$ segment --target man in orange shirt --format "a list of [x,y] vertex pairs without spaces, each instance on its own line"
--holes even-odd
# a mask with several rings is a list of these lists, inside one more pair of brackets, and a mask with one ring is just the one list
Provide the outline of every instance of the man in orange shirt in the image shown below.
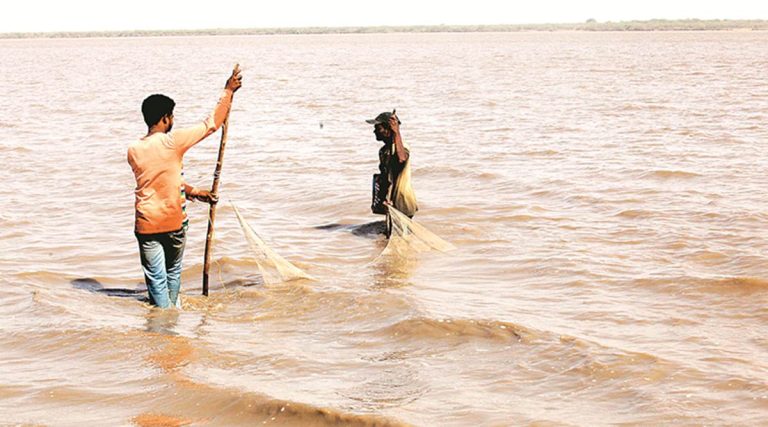
[[148,128],[147,135],[129,145],[127,157],[136,179],[135,198],[135,234],[138,241],[141,261],[149,294],[150,303],[162,308],[177,306],[187,223],[185,200],[200,200],[212,204],[218,201],[217,195],[188,185],[183,179],[182,160],[187,150],[217,130],[223,123],[230,109],[234,93],[241,87],[241,75],[239,69],[235,69],[227,81],[223,92],[214,111],[202,122],[194,126],[172,131],[175,102],[169,97],[157,94],[147,97],[142,104],[142,113]]

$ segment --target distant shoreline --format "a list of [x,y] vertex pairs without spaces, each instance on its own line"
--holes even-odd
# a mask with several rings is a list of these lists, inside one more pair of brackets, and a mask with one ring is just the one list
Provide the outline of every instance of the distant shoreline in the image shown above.
[[583,23],[494,25],[441,25],[407,26],[347,27],[317,27],[271,28],[213,29],[189,30],[154,30],[63,32],[34,32],[0,33],[0,39],[43,38],[149,37],[174,36],[219,36],[248,35],[353,34],[375,34],[390,33],[503,32],[609,31],[757,31],[768,30],[768,20],[706,20],[690,19],[688,20],[655,20],[639,21],[599,22],[592,20]]

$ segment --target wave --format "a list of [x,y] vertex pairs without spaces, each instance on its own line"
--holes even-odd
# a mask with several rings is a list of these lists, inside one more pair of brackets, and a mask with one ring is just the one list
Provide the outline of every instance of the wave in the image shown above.
[[629,210],[624,210],[615,215],[619,217],[634,219],[635,218],[649,218],[654,216],[654,212],[646,210],[636,209],[627,209]]
[[671,107],[662,103],[656,103],[647,102],[643,103],[626,104],[622,106],[617,110],[625,112],[642,111],[659,111],[669,109],[671,109]]
[[548,330],[536,330],[512,323],[492,320],[448,319],[441,320],[421,317],[404,320],[373,332],[403,342],[417,342],[422,349],[426,342],[445,342],[452,345],[483,341],[489,341],[495,344],[510,345],[519,343],[525,346],[524,352],[534,359],[548,360],[547,363],[527,365],[528,370],[535,371],[544,378],[559,379],[570,376],[602,380],[647,378],[653,382],[663,381],[671,372],[682,367],[672,361],[663,359],[655,355],[599,343],[589,339],[581,338]]
[[475,339],[488,340],[498,342],[523,342],[535,335],[532,331],[522,326],[511,323],[498,321],[463,319],[434,319],[421,317],[407,319],[379,330],[379,332],[403,340],[417,340],[430,339],[434,340]]
[[[336,409],[319,407],[304,403],[281,400],[266,399],[254,393],[243,394],[234,392],[214,389],[196,384],[190,384],[200,393],[190,403],[196,400],[198,405],[212,409],[207,415],[190,410],[184,417],[156,412],[146,412],[131,419],[138,426],[206,424],[210,422],[217,425],[246,425],[265,424],[283,426],[308,426],[312,427],[329,426],[404,426],[408,424],[378,415],[368,414],[355,414]],[[217,414],[214,408],[224,408]],[[160,420],[167,424],[157,424]]]
[[27,146],[20,145],[10,146],[4,144],[0,144],[0,152],[10,154],[19,153],[17,154],[26,153],[31,153],[35,151]]
[[517,222],[526,222],[535,220],[539,219],[543,219],[543,218],[531,215],[523,214],[518,214],[520,215],[516,215],[508,216],[504,218],[498,218],[496,219],[500,222],[504,221]]
[[47,271],[24,271],[26,272],[21,272],[14,275],[19,282],[24,284],[39,285],[45,285],[53,283],[66,283],[71,279],[67,275],[59,273]]
[[[400,426],[405,424],[397,420],[374,414],[360,414],[347,411],[340,408],[326,407],[290,400],[276,398],[260,391],[245,390],[232,384],[220,385],[201,382],[193,376],[188,376],[188,369],[180,369],[188,364],[195,348],[187,338],[175,336],[161,338],[166,340],[166,346],[162,346],[146,360],[159,365],[176,385],[174,396],[180,395],[184,397],[168,397],[169,401],[159,407],[170,407],[172,412],[146,412],[133,419],[134,423],[142,420],[151,421],[161,419],[184,421],[188,424],[239,425],[255,425],[259,424],[301,426]],[[183,420],[178,416],[179,412],[184,414]]]
[[[134,391],[131,384],[109,393],[98,387],[85,382],[73,385],[66,379],[57,380],[54,385],[46,385],[44,389],[57,397],[50,402],[53,407],[64,406],[69,399],[81,402],[101,402],[98,411],[66,411],[60,414],[46,413],[37,413],[34,418],[27,418],[36,411],[31,405],[24,405],[13,413],[5,414],[3,421],[20,422],[25,419],[35,419],[44,423],[71,425],[89,424],[96,425],[132,425],[143,427],[198,425],[224,425],[231,426],[244,425],[299,426],[321,427],[328,426],[406,426],[402,421],[375,414],[355,413],[336,408],[323,407],[301,402],[279,399],[256,392],[244,391],[234,387],[214,386],[198,382],[186,376],[183,369],[174,366],[164,375],[172,384],[172,392],[152,396]],[[36,395],[40,391],[29,385],[12,389],[17,396]],[[179,352],[182,361],[189,359],[188,349],[172,349]],[[136,407],[136,412],[120,410],[126,405]],[[164,347],[173,347],[175,338],[171,337]],[[60,351],[62,357],[55,360],[59,363],[66,363],[65,355]]]
[[690,179],[699,177],[704,176],[697,173],[685,171],[677,170],[657,170],[653,171],[647,172],[641,175],[641,178],[662,179]]
[[704,288],[716,291],[733,291],[749,293],[755,293],[768,291],[768,279],[765,279],[753,277],[730,277],[721,279],[707,280],[703,281]]
[[480,130],[484,133],[492,133],[496,132],[503,133],[510,133],[516,130],[515,128],[509,127],[487,127]]
[[425,165],[427,166],[414,167],[414,172],[421,176],[441,175],[445,175],[449,177],[464,178],[475,178],[483,180],[493,180],[503,177],[499,174],[470,168],[468,169],[461,169],[444,166],[435,166]]
[[702,251],[697,251],[692,254],[692,259],[702,262],[710,262],[725,261],[729,259],[728,255],[721,252],[705,250],[700,250]]
[[681,276],[679,277],[670,277],[651,279],[639,279],[634,281],[635,286],[651,288],[656,288],[668,292],[678,294],[681,288],[686,288],[697,291],[704,294],[749,294],[762,293],[768,291],[768,279],[762,278],[741,276],[717,278],[707,278],[691,276]]
[[666,376],[674,364],[651,354],[634,351],[630,351],[615,347],[608,346],[570,336],[560,336],[559,342],[560,350],[566,352],[563,357],[559,358],[562,362],[560,374],[567,373],[597,379],[624,378],[630,380],[642,374],[647,378],[657,381]]
[[534,150],[526,151],[515,153],[517,155],[529,157],[545,157],[556,156],[560,154],[560,152],[555,150],[549,149],[544,150]]
[[92,276],[86,277],[70,274],[52,271],[42,271],[22,271],[11,274],[18,283],[24,285],[39,286],[47,289],[54,285],[69,285],[76,289],[85,290],[94,292],[98,291],[121,290],[134,291],[140,284],[143,289],[143,279],[131,279],[101,276]]

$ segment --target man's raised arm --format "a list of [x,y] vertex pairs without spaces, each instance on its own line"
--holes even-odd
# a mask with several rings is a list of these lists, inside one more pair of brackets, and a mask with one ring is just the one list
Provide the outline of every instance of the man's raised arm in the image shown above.
[[203,121],[197,125],[190,127],[176,130],[171,132],[171,135],[177,150],[183,155],[190,148],[220,128],[227,116],[231,107],[234,93],[242,86],[242,75],[238,66],[232,73],[232,74],[227,80],[224,90],[213,112]]

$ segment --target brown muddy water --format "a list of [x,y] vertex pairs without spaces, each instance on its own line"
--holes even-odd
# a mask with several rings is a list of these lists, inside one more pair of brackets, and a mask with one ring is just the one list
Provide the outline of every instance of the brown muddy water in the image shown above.
[[[0,179],[0,290],[0,425],[99,426],[393,425],[448,426],[663,424],[756,425],[768,423],[768,207],[766,189],[768,162],[768,32],[634,33],[555,33],[423,34],[0,40]],[[176,99],[176,126],[192,124],[211,110],[234,62],[243,65],[245,86],[235,97],[221,187],[221,199],[235,201],[251,225],[279,252],[317,280],[264,285],[229,204],[220,204],[211,297],[199,297],[207,210],[193,203],[183,279],[184,310],[155,313],[146,306],[133,223],[133,176],[125,158],[128,143],[146,132],[139,109],[143,97],[159,91]],[[413,181],[422,208],[415,218],[458,249],[376,259],[386,243],[370,223],[381,219],[369,212],[371,174],[376,172],[378,146],[365,120],[397,107],[404,136],[412,147]],[[195,185],[210,186],[219,139],[218,133],[189,151],[185,161],[186,178]]]

